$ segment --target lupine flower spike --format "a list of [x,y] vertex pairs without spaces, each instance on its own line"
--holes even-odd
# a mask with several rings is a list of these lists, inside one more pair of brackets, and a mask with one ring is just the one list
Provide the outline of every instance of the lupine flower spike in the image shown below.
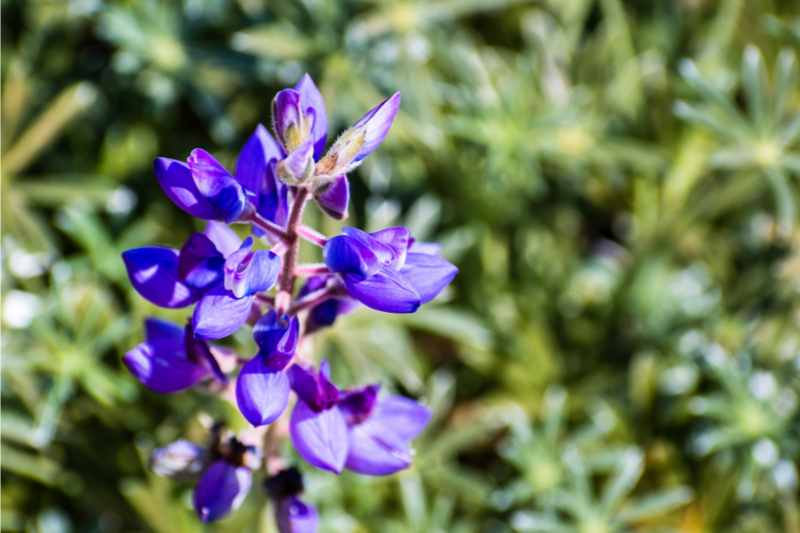
[[[398,92],[373,107],[326,150],[328,121],[323,98],[308,74],[293,87],[278,92],[272,106],[273,137],[262,124],[249,136],[231,172],[208,151],[196,147],[184,161],[160,157],[154,163],[156,177],[165,194],[183,211],[207,222],[203,231],[192,234],[180,247],[150,246],[128,250],[122,256],[133,288],[148,301],[163,308],[195,307],[183,326],[153,318],[145,322],[145,340],[124,355],[124,363],[138,380],[157,393],[176,393],[198,385],[234,398],[242,415],[257,433],[283,416],[293,391],[297,399],[289,420],[289,435],[298,454],[310,465],[337,474],[346,469],[366,475],[388,475],[410,466],[413,455],[410,444],[431,419],[429,409],[411,399],[382,392],[378,384],[341,389],[332,383],[327,360],[316,369],[306,361],[296,361],[302,338],[335,323],[336,319],[361,305],[389,313],[410,313],[437,297],[456,275],[458,269],[443,258],[437,245],[417,242],[403,226],[369,233],[350,227],[330,238],[303,224],[305,205],[313,199],[324,213],[339,220],[347,217],[350,191],[347,175],[384,141],[398,112],[401,100]],[[260,458],[266,452],[214,427],[208,447],[181,440],[153,452],[152,467],[158,474],[196,482],[193,501],[199,518],[206,523],[223,517],[242,504],[262,463],[268,492],[280,532],[303,533],[317,531],[317,510],[299,498],[303,477],[295,468],[273,471],[286,461],[278,457]],[[257,351],[249,357],[221,357],[230,351],[210,342],[230,336],[250,324]],[[300,239],[320,247],[324,264],[297,265]],[[243,239],[229,225],[249,225],[251,234]]]

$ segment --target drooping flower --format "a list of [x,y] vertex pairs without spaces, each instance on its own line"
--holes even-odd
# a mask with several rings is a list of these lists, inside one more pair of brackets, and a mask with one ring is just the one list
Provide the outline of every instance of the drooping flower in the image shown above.
[[236,389],[237,404],[244,417],[255,427],[271,423],[281,415],[286,408],[290,389],[289,378],[284,370],[293,357],[299,338],[299,322],[296,317],[280,316],[273,309],[261,317],[255,325],[253,335],[260,351],[243,366],[237,380]]
[[437,250],[426,244],[415,243],[406,228],[400,227],[387,228],[371,234],[349,226],[339,235],[329,240],[324,249],[325,262],[331,271],[339,274],[349,294],[368,307],[385,312],[408,313],[416,311],[421,304],[431,301],[450,283],[459,270],[439,255]]
[[145,341],[141,343],[126,353],[123,360],[130,372],[143,384],[155,392],[164,393],[172,393],[187,389],[214,373],[220,380],[225,380],[207,343],[194,337],[190,324],[183,327],[155,318],[148,318],[145,322]]
[[221,223],[209,222],[205,232],[192,234],[180,250],[156,246],[131,249],[122,254],[132,285],[143,297],[161,307],[183,307],[197,302],[192,318],[193,333],[200,339],[218,339],[231,334],[244,324],[248,317],[256,294],[269,289],[275,284],[280,267],[280,258],[269,250],[253,250],[254,240],[250,236],[242,242],[231,229]]
[[200,148],[193,150],[185,163],[174,159],[160,157],[155,160],[154,170],[160,185],[168,197],[179,207],[194,217],[225,222],[233,222],[247,216],[250,209],[254,209],[263,217],[281,226],[285,225],[288,212],[288,187],[277,179],[276,164],[285,157],[282,150],[263,125],[259,125],[244,145],[237,161],[235,175],[231,175],[211,154]]
[[410,399],[393,395],[379,397],[379,385],[370,385],[357,389],[340,391],[329,380],[327,363],[323,362],[318,373],[295,365],[290,368],[293,388],[299,398],[290,422],[290,432],[294,446],[300,456],[314,466],[339,474],[344,468],[366,475],[387,475],[408,467],[412,461],[411,442],[424,428],[430,419],[429,409]]
[[280,533],[316,533],[318,525],[318,516],[314,507],[302,501],[299,497],[303,490],[303,483],[301,474],[295,467],[282,470],[266,480],[265,485],[274,505],[274,512],[277,525]]

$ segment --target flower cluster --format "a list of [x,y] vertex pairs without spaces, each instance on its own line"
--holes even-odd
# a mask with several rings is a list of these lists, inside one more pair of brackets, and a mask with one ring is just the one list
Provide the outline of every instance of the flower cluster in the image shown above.
[[[323,98],[307,74],[295,87],[278,92],[271,108],[275,138],[260,124],[241,150],[233,174],[204,149],[195,148],[185,162],[161,157],[155,160],[155,173],[162,190],[181,210],[208,222],[203,232],[193,233],[179,249],[157,246],[132,249],[122,254],[132,286],[148,301],[165,308],[195,307],[185,327],[152,318],[145,323],[146,340],[128,352],[123,361],[135,377],[154,392],[174,393],[213,379],[224,392],[235,373],[235,399],[241,413],[253,427],[262,429],[278,420],[289,405],[292,390],[297,398],[289,422],[289,435],[297,453],[312,466],[338,474],[345,468],[365,475],[387,475],[411,465],[411,441],[425,428],[431,414],[424,406],[408,398],[381,394],[377,384],[342,390],[331,382],[327,361],[315,368],[298,352],[303,337],[334,323],[337,317],[361,304],[382,312],[411,313],[437,296],[454,278],[458,270],[441,256],[435,244],[416,242],[405,227],[395,227],[369,233],[350,227],[331,239],[302,223],[306,203],[315,202],[324,213],[339,220],[347,216],[349,199],[348,174],[385,139],[400,106],[399,92],[381,102],[341,135],[326,152],[327,120]],[[156,451],[153,460],[157,472],[178,477],[199,476],[193,501],[200,520],[215,521],[240,505],[265,452],[232,436],[222,438],[218,427],[207,449],[182,440]],[[315,531],[317,520],[316,511],[298,498],[297,470],[270,471],[271,458],[263,458],[280,531]],[[259,350],[250,358],[224,358],[225,349],[212,342],[231,335],[248,324]],[[298,264],[298,248],[303,239],[321,248],[324,264]],[[228,225],[238,223],[249,225],[252,233],[243,240]],[[297,278],[307,278],[298,289]]]

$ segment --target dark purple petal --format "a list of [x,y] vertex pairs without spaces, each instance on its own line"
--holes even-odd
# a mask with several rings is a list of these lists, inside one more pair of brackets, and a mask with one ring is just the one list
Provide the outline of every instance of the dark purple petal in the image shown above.
[[237,220],[244,211],[246,204],[245,194],[241,186],[211,154],[201,148],[195,148],[186,161],[198,190],[214,208],[215,214],[214,219],[229,222]]
[[154,160],[154,172],[161,187],[170,200],[190,215],[199,218],[208,220],[215,218],[216,212],[213,206],[200,192],[192,177],[191,171],[185,163],[169,158],[159,157]]
[[196,336],[202,339],[217,339],[225,337],[234,333],[247,321],[255,296],[249,296],[242,298],[236,298],[228,291],[221,289],[217,289],[205,295],[198,303],[194,310],[192,318],[192,326]]
[[307,504],[295,496],[283,498],[276,504],[276,520],[278,527],[279,533],[316,533],[318,526],[318,518],[317,513],[313,506]]
[[126,267],[130,281],[139,294],[149,301],[160,306],[170,308],[184,307],[198,300],[199,294],[179,279],[178,264],[178,251],[170,248],[153,246],[131,249],[123,252],[122,257]]
[[324,100],[313,80],[308,74],[305,74],[294,88],[300,95],[300,105],[303,112],[307,115],[313,117],[311,132],[311,137],[314,144],[314,158],[318,159],[323,155],[326,143],[328,123]]
[[363,130],[363,144],[355,157],[354,162],[358,162],[362,160],[378,147],[387,135],[398,112],[400,105],[400,93],[398,92],[386,99],[370,110],[360,119],[355,124],[351,129],[356,130]]
[[290,387],[288,375],[283,371],[271,368],[266,364],[266,360],[260,356],[256,356],[243,366],[237,380],[236,389],[237,404],[244,417],[254,426],[259,426],[269,424],[279,417],[285,409],[288,401]]
[[201,472],[205,456],[205,451],[201,446],[186,440],[178,440],[164,447],[155,449],[151,455],[150,464],[153,471],[159,475],[181,480],[188,480],[193,478]]
[[212,242],[220,253],[225,257],[227,257],[240,248],[242,241],[236,233],[226,224],[216,221],[209,221],[206,226],[204,233]]
[[155,323],[150,323],[147,330],[148,336],[146,341],[138,345],[126,353],[123,358],[123,362],[132,374],[144,385],[155,392],[164,393],[173,393],[189,388],[208,375],[208,370],[202,361],[196,361],[189,358],[184,348],[183,333],[178,337],[173,335],[174,331],[168,331],[162,322],[156,330]]
[[223,517],[231,511],[239,507],[249,492],[252,480],[252,473],[246,467],[237,467],[229,464],[222,460],[218,460],[210,465],[195,488],[193,501],[198,517],[204,522],[211,522]]
[[259,348],[258,357],[262,358],[267,366],[276,370],[282,370],[289,362],[293,356],[299,340],[299,320],[295,317],[279,317],[275,311],[271,310],[260,318],[253,328],[253,337]]
[[320,366],[320,370],[306,369],[296,364],[289,368],[289,374],[292,388],[299,398],[314,410],[319,411],[330,408],[338,401],[339,395],[338,388],[329,380],[329,367],[326,360]]
[[296,450],[301,457],[314,466],[337,474],[341,472],[347,456],[348,442],[348,430],[344,419],[339,409],[335,407],[318,412],[309,407],[303,400],[298,399],[290,421],[290,432],[293,444]]
[[349,313],[358,306],[358,302],[351,298],[332,298],[321,303],[314,307],[309,311],[305,326],[305,333],[310,334],[322,328],[333,325],[338,316]]
[[181,249],[179,256],[178,271],[181,280],[187,285],[198,290],[207,290],[222,280],[223,274],[224,257],[217,249],[213,242],[204,233],[193,233]]
[[236,165],[236,179],[251,199],[258,198],[265,186],[267,180],[276,178],[272,174],[274,164],[284,157],[280,147],[263,125],[259,124],[252,135],[247,140],[239,155]]
[[364,278],[376,272],[381,266],[376,256],[366,243],[346,235],[338,235],[328,240],[323,251],[325,263],[331,271],[342,274],[348,274],[360,278]]
[[349,426],[357,425],[367,419],[371,414],[377,404],[378,394],[380,389],[380,385],[369,385],[356,389],[343,391],[337,405],[342,412]]
[[400,269],[400,274],[416,291],[419,295],[422,303],[427,303],[436,297],[446,286],[450,284],[458,272],[459,269],[438,255],[415,253],[409,253],[404,267]]
[[314,197],[321,209],[327,214],[333,218],[339,220],[347,218],[350,193],[349,182],[346,175],[340,175],[331,182],[315,192]]
[[224,285],[226,289],[232,292],[235,297],[240,298],[270,289],[276,282],[281,266],[281,260],[275,253],[265,250],[252,251],[253,241],[252,237],[248,237],[242,244],[239,250],[227,257],[224,264]]
[[317,275],[319,276],[313,276],[308,278],[298,293],[297,298],[301,298],[325,287],[327,283],[327,277]]
[[178,345],[183,342],[184,336],[184,328],[170,322],[149,316],[145,321],[145,338],[148,342],[167,341],[172,342]]
[[356,299],[366,306],[376,310],[394,313],[411,313],[416,311],[422,303],[419,295],[411,284],[407,281],[397,272],[388,267],[367,278],[362,280],[355,276],[347,274],[343,276],[346,288],[350,296]]
[[388,475],[411,465],[412,455],[410,449],[410,441],[423,429],[430,419],[430,412],[423,406],[412,400],[397,396],[393,396],[380,400],[370,417],[350,430],[349,450],[346,466],[349,470],[368,475]]

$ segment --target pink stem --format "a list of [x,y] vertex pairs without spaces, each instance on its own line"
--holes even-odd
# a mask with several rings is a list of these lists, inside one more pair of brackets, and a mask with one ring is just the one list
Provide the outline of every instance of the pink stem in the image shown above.
[[304,225],[299,225],[297,228],[297,232],[300,237],[307,241],[320,247],[324,247],[328,240],[326,236],[314,229],[308,226]]
[[296,276],[306,277],[318,275],[331,274],[331,273],[327,266],[323,263],[313,263],[311,264],[299,264],[295,266],[294,272]]

